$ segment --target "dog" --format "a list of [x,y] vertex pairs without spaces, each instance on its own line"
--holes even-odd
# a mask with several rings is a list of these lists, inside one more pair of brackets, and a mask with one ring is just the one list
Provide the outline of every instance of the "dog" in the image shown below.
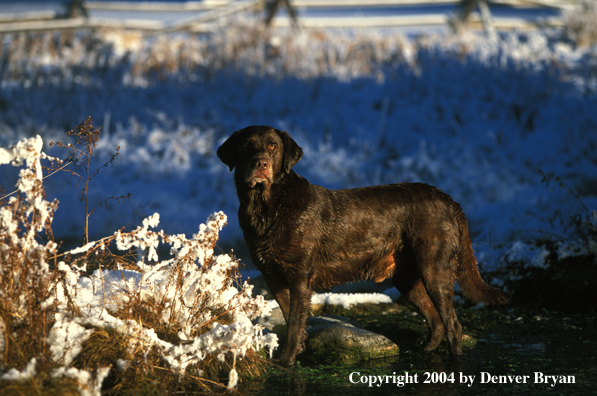
[[437,188],[421,183],[406,183],[340,190],[331,190],[312,184],[292,170],[302,157],[303,151],[288,133],[266,126],[251,126],[233,133],[217,150],[218,158],[233,171],[239,202],[238,218],[252,261],[259,270],[282,311],[287,325],[287,343],[279,359],[282,365],[291,366],[304,347],[305,329],[313,291],[356,280],[372,280],[378,283],[389,277],[397,289],[418,311],[426,320],[429,333],[423,349],[433,351],[447,336],[450,356],[462,355],[461,343],[462,331],[453,307],[454,283],[456,279],[463,293],[475,302],[498,304],[508,302],[505,293],[484,283],[479,273],[468,230],[468,223],[460,205]]

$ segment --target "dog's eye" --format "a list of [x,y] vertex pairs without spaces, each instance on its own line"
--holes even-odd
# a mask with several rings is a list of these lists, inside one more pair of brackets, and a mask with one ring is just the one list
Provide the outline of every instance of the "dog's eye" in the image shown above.
[[242,146],[243,150],[247,151],[251,150],[251,144],[248,142],[247,142]]
[[277,145],[273,143],[270,143],[269,145],[269,149],[270,151],[274,151],[276,149]]

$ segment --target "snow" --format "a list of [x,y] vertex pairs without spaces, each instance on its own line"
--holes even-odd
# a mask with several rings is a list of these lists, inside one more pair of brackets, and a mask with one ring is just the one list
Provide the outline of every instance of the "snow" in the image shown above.
[[236,370],[236,369],[233,368],[230,372],[229,375],[229,379],[228,388],[230,389],[234,389],[236,386],[238,382],[238,374]]
[[97,242],[96,241],[92,241],[85,245],[78,248],[73,249],[67,252],[70,253],[68,254],[74,255],[87,252],[89,250],[97,244]]
[[562,243],[558,244],[557,254],[559,259],[562,260],[571,257],[580,257],[592,255],[597,255],[597,242],[594,240],[578,239],[580,240],[573,241],[569,243]]
[[337,293],[320,293],[322,294],[317,294],[312,297],[312,304],[320,304],[339,305],[346,309],[350,309],[354,305],[366,303],[371,303],[375,304],[380,303],[392,303],[392,299],[387,295],[379,293],[359,293],[355,294]]
[[19,371],[13,368],[12,368],[5,373],[0,376],[0,380],[17,381],[27,380],[34,377],[36,374],[36,370],[35,365],[36,367],[37,362],[36,358],[32,358],[29,362],[26,367],[23,371]]
[[505,259],[511,262],[517,262],[524,263],[525,267],[531,267],[546,268],[547,264],[546,260],[550,254],[549,250],[545,246],[537,247],[528,244],[521,241],[516,241],[505,254]]
[[[339,305],[346,309],[349,309],[357,304],[374,303],[372,304],[385,303],[392,303],[392,298],[399,296],[399,293],[394,289],[398,294],[390,295],[379,293],[317,293],[312,296],[311,303],[317,305]],[[268,303],[269,308],[272,309],[279,307],[278,303],[274,300],[270,300]]]
[[64,317],[64,315],[60,313],[56,315],[56,321],[49,335],[48,340],[53,357],[55,362],[61,362],[65,366],[69,366],[82,349],[82,345],[95,330],[86,329],[82,326],[75,323]]
[[98,368],[95,379],[90,372],[85,370],[80,370],[73,367],[62,367],[53,371],[51,376],[58,377],[67,376],[76,379],[79,384],[79,389],[81,396],[101,396],[101,388],[103,380],[108,376],[110,369],[109,367]]

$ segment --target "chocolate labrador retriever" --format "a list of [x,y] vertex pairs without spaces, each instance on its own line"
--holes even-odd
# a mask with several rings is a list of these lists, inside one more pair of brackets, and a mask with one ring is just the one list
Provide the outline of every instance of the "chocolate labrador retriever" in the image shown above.
[[446,335],[451,355],[460,355],[462,331],[453,307],[454,280],[457,280],[463,292],[474,301],[494,304],[507,302],[507,296],[503,292],[484,283],[479,274],[468,231],[468,224],[460,205],[438,189],[422,183],[405,183],[335,191],[311,184],[292,170],[302,157],[303,151],[288,134],[267,126],[251,126],[236,132],[223,143],[217,152],[218,158],[232,170],[240,203],[238,217],[252,260],[261,273],[282,310],[288,329],[287,344],[279,360],[283,365],[290,366],[304,346],[306,321],[313,291],[356,280],[371,280],[378,282],[390,277],[396,288],[413,304],[426,320],[430,334],[423,349],[434,350]]

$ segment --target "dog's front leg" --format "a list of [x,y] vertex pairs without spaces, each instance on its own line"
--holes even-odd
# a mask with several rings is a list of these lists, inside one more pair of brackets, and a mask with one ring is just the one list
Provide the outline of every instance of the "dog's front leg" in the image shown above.
[[290,286],[290,304],[289,319],[287,322],[287,340],[286,347],[280,358],[280,362],[285,366],[289,366],[293,365],[296,357],[304,348],[304,342],[307,335],[305,330],[306,326],[306,322],[310,307],[312,291],[308,286],[306,280],[294,281]]
[[273,271],[261,270],[262,275],[270,291],[273,295],[279,306],[283,314],[283,315],[287,325],[289,321],[290,299],[290,295],[288,283],[285,276],[280,273]]

